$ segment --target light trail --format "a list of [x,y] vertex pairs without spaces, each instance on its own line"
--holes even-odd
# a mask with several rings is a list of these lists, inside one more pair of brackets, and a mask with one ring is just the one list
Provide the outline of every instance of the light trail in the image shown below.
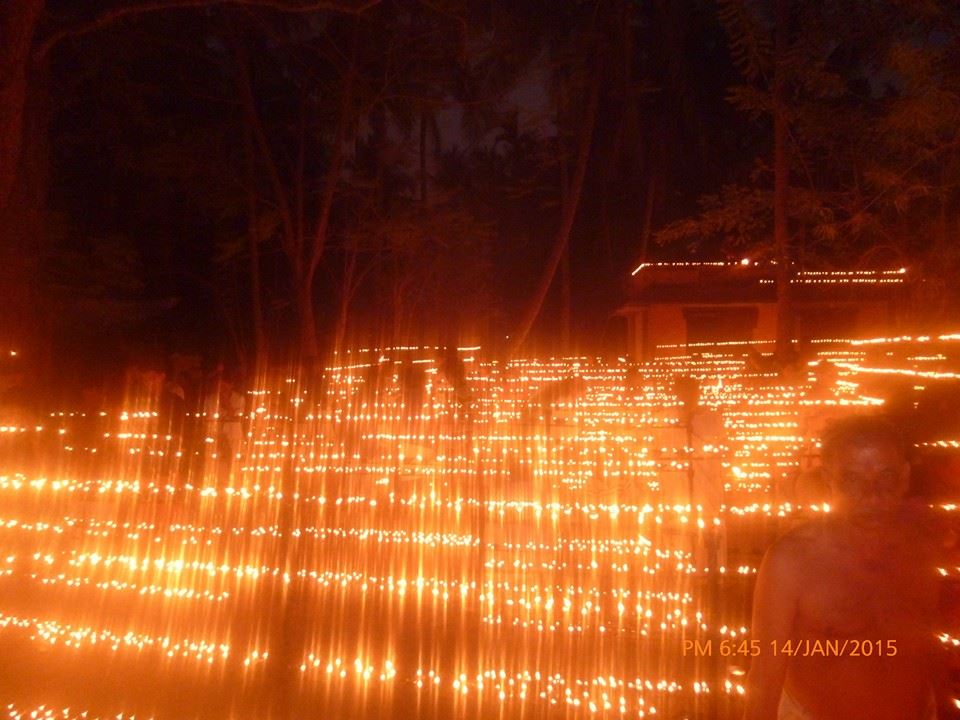
[[[70,674],[70,662],[105,663],[115,655],[132,674],[149,665],[161,680],[175,672],[206,682],[227,708],[242,685],[267,689],[285,667],[292,675],[294,703],[348,702],[441,717],[453,706],[462,717],[531,713],[554,717],[653,717],[688,712],[718,701],[734,717],[743,692],[742,667],[682,656],[682,641],[749,636],[749,593],[763,550],[777,531],[828,508],[824,498],[797,499],[792,480],[808,471],[819,450],[820,432],[829,419],[884,404],[862,386],[864,376],[922,377],[932,383],[954,380],[960,363],[953,335],[815,344],[817,354],[793,382],[746,372],[746,357],[727,343],[639,365],[587,357],[504,363],[482,360],[479,348],[463,349],[472,401],[459,401],[434,359],[436,348],[396,348],[346,354],[320,384],[287,375],[248,390],[242,446],[224,455],[217,411],[191,415],[196,444],[166,431],[153,401],[132,392],[124,406],[101,414],[62,409],[41,418],[0,418],[0,650],[23,639]],[[689,447],[673,385],[682,374],[700,378],[704,408],[720,420],[718,437]],[[71,708],[89,706],[78,686],[71,703],[8,705],[9,717],[78,717]],[[721,489],[718,503],[689,495],[688,478],[706,463]],[[128,717],[174,717],[126,695],[116,699]],[[945,451],[960,448],[960,439],[943,437],[924,446]],[[953,513],[959,505],[945,501],[936,512]]]

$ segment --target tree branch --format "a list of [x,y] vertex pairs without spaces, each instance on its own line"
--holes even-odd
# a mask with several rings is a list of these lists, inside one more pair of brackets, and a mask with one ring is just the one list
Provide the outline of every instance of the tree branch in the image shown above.
[[337,128],[333,142],[332,153],[320,199],[319,215],[312,248],[310,248],[306,262],[307,273],[311,276],[319,264],[325,251],[331,213],[336,189],[339,183],[344,156],[343,146],[347,136],[347,129],[352,117],[354,85],[358,74],[356,66],[357,37],[355,31],[352,43],[350,66],[342,91]]
[[295,268],[299,273],[299,244],[301,237],[297,235],[289,201],[257,109],[246,58],[241,39],[237,37],[232,28],[228,24],[226,36],[234,56],[236,76],[235,81],[243,112],[246,131],[250,133],[250,139],[259,150],[268,171],[267,175],[280,212],[283,229],[281,244],[293,263]]
[[507,351],[507,358],[515,356],[527,338],[540,312],[563,256],[567,249],[580,201],[586,175],[597,117],[602,79],[602,61],[598,59],[591,85],[585,116],[581,118],[580,133],[580,141],[575,170],[561,208],[561,223],[549,257],[540,277],[535,293],[529,302],[513,335]]
[[39,62],[58,44],[66,39],[82,36],[98,30],[124,18],[169,10],[203,8],[230,5],[265,8],[284,13],[304,13],[326,11],[354,15],[358,15],[379,4],[381,0],[362,0],[354,4],[329,0],[312,0],[303,4],[282,0],[155,0],[134,5],[114,7],[84,23],[55,31],[39,45],[34,53],[34,61]]

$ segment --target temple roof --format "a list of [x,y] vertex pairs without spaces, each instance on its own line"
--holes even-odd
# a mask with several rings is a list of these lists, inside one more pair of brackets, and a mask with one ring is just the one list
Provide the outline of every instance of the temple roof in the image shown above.
[[[695,303],[700,304],[761,303],[776,301],[777,264],[745,260],[738,262],[670,262],[642,263],[634,269],[628,283],[627,299],[629,304]],[[869,270],[794,270],[791,274],[792,298],[800,302],[852,302],[890,299],[904,286],[907,268]]]

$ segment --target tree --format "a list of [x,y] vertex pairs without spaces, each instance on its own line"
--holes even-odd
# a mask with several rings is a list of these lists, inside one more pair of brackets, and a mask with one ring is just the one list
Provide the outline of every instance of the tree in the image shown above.
[[9,198],[20,163],[20,155],[31,58],[35,35],[44,5],[43,0],[30,0],[26,2],[6,3],[0,11],[0,32],[5,40],[0,46],[0,135],[0,208],[0,215],[7,206]]
[[[824,74],[812,53],[813,47],[796,45],[791,32],[792,22],[790,0],[773,0],[771,8],[757,8],[744,0],[725,0],[719,3],[719,16],[730,38],[731,55],[747,83],[731,89],[731,100],[741,109],[755,117],[770,118],[773,126],[772,151],[772,237],[766,255],[776,264],[777,310],[776,350],[779,355],[785,356],[792,338],[790,299],[790,268],[793,262],[788,212],[790,176],[789,137],[790,94],[802,73],[805,79],[812,79],[815,73]],[[672,227],[674,235],[680,229],[704,230],[704,226],[692,228],[686,222]],[[727,197],[758,198],[733,190]],[[668,240],[672,234],[668,231],[660,234],[661,241]],[[706,227],[720,219],[703,218]],[[791,58],[800,62],[791,64]],[[714,207],[720,213],[724,208]]]
[[[514,355],[523,346],[541,310],[558,268],[566,257],[585,182],[599,105],[603,74],[603,53],[595,22],[583,29],[577,22],[581,18],[576,11],[554,16],[544,35],[545,51],[552,64],[554,95],[557,122],[558,158],[561,170],[559,194],[561,198],[559,223],[552,246],[532,295],[526,303],[516,327],[512,332],[507,354]],[[565,135],[571,126],[579,128],[575,137],[575,160],[569,176],[566,172]],[[572,109],[579,106],[586,108],[581,115]]]
[[37,321],[15,322],[16,318],[36,317],[38,304],[33,289],[37,267],[29,259],[39,257],[43,234],[42,218],[46,195],[47,138],[45,134],[53,108],[47,88],[52,53],[69,40],[75,41],[89,34],[118,26],[119,21],[179,10],[203,10],[227,4],[266,9],[278,13],[328,13],[358,15],[378,4],[379,0],[364,0],[355,3],[318,0],[299,2],[280,0],[158,0],[122,3],[106,7],[98,4],[72,7],[53,19],[44,0],[28,0],[24,2],[4,3],[0,10],[0,34],[5,39],[0,45],[0,242],[9,272],[3,287],[10,315],[3,324],[9,328],[21,325],[36,332]]
[[583,190],[593,137],[593,132],[596,120],[600,89],[600,68],[598,67],[591,82],[585,113],[582,122],[574,171],[569,183],[564,186],[560,224],[551,250],[534,293],[529,301],[511,340],[507,356],[513,356],[525,342],[541,308],[561,262],[567,255],[570,238]]
[[955,281],[960,265],[955,239],[960,227],[960,188],[956,179],[960,170],[960,52],[957,47],[960,36],[960,9],[949,3],[910,6],[895,16],[901,30],[885,51],[884,60],[893,82],[883,101],[883,111],[871,120],[870,132],[873,148],[862,168],[861,190],[851,213],[861,233],[876,237],[872,252],[913,267],[913,320],[918,326],[934,329],[953,318],[960,301]]
[[[772,164],[761,154],[736,180],[701,198],[701,213],[667,225],[656,234],[659,243],[689,242],[699,247],[712,241],[728,253],[778,261],[779,286],[786,288],[785,269],[790,265],[798,267],[860,266],[878,260],[883,247],[887,258],[917,257],[918,246],[894,239],[910,208],[913,226],[930,208],[931,173],[939,173],[957,134],[955,75],[946,60],[958,25],[940,4],[824,3],[776,0],[769,4],[727,0],[720,4],[719,16],[729,36],[730,53],[747,82],[730,88],[729,99],[737,109],[769,131],[774,152]],[[788,339],[785,291],[778,291],[781,310],[777,344],[781,350]]]
[[[433,109],[443,101],[454,61],[445,25],[403,6],[391,6],[369,22],[327,26],[313,37],[300,38],[292,47],[285,62],[299,69],[276,76],[274,82],[294,86],[300,105],[294,118],[264,120],[243,39],[235,37],[231,42],[235,59],[237,90],[256,153],[258,166],[267,170],[269,200],[277,212],[279,241],[292,276],[300,329],[300,346],[307,359],[318,355],[316,278],[324,260],[340,248],[346,257],[336,334],[341,337],[345,331],[344,315],[356,290],[358,246],[347,238],[358,233],[350,228],[350,205],[365,204],[364,197],[377,198],[384,207],[366,217],[365,224],[378,217],[390,218],[385,164],[402,162],[400,155],[386,156],[391,133],[399,133],[402,145],[413,139],[415,123],[419,123],[418,144],[420,203],[426,205],[427,137],[432,126],[435,147],[440,140]],[[363,126],[372,129],[373,168],[366,176],[354,156]],[[300,55],[306,47],[323,58],[322,65]],[[335,113],[329,114],[331,96],[336,97]],[[284,165],[283,156],[295,158]],[[407,71],[398,74],[397,65]]]

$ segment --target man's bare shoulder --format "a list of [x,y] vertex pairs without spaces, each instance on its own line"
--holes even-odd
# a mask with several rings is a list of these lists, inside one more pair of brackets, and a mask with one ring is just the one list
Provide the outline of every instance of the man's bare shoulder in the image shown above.
[[794,557],[799,554],[813,551],[824,542],[831,539],[831,525],[822,519],[814,519],[803,523],[791,529],[780,536],[771,547],[770,551]]
[[911,499],[905,503],[901,516],[901,523],[908,531],[913,533],[919,543],[945,549],[957,549],[960,536],[955,521],[951,518],[949,513],[916,499]]
[[796,527],[781,535],[767,551],[763,561],[763,569],[766,574],[781,580],[792,578],[801,578],[813,560],[819,556],[823,547],[830,539],[830,529],[822,520],[812,520]]

